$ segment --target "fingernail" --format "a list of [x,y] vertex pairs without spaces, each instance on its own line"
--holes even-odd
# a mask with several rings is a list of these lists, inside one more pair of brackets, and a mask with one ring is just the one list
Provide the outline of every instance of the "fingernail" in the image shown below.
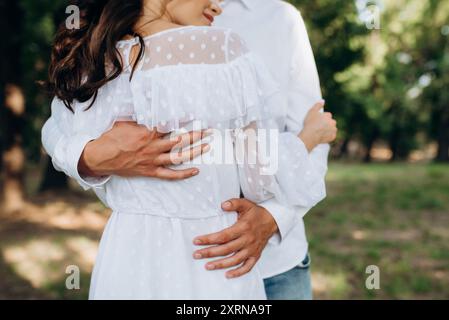
[[199,253],[195,253],[194,256],[195,259],[201,259],[202,257],[203,256]]
[[213,131],[213,129],[205,129],[207,130],[203,131],[203,138],[207,137],[211,135],[212,135]]
[[202,243],[202,241],[198,239],[195,239],[194,242],[195,245],[201,245]]
[[192,176],[195,176],[199,174],[199,170],[197,169],[196,169],[192,171]]
[[230,274],[226,274],[226,278],[228,279],[232,279],[234,277]]
[[326,102],[327,101],[323,99],[318,102],[322,103],[324,105]]
[[211,264],[207,264],[209,265],[206,265],[206,269],[209,270],[214,270],[215,268],[215,266]]
[[232,205],[231,202],[227,201],[223,203],[222,206],[223,209],[230,209]]

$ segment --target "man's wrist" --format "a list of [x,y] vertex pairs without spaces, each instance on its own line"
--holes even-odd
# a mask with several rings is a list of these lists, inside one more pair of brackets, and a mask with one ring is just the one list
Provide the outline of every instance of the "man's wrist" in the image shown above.
[[276,221],[270,212],[266,209],[262,207],[260,207],[266,214],[266,218],[268,221],[269,229],[270,237],[280,231]]
[[311,134],[312,133],[305,129],[303,129],[298,135],[298,136],[302,141],[306,147],[309,153],[319,144],[318,139],[315,135]]
[[95,141],[95,140],[88,142],[84,149],[80,157],[78,164],[78,171],[80,175],[88,177],[101,177],[107,175],[105,174],[99,174],[99,173],[95,171],[95,159],[93,156],[95,153],[91,151]]

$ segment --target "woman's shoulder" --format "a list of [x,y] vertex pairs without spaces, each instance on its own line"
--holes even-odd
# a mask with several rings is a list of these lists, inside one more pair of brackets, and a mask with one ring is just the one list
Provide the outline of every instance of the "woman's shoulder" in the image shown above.
[[226,42],[229,35],[234,33],[232,29],[228,28],[212,26],[181,26],[183,27],[178,27],[164,30],[148,36],[142,38],[147,43],[156,43],[160,41],[168,42],[169,43],[179,41],[196,41],[224,43]]
[[[145,48],[139,69],[141,71],[145,71],[167,66],[194,65],[214,65],[225,64],[234,60],[248,51],[244,42],[235,32],[227,28],[199,26],[188,26],[165,30],[143,38]],[[140,44],[139,39],[119,41],[119,47],[124,51],[129,50],[132,46]]]

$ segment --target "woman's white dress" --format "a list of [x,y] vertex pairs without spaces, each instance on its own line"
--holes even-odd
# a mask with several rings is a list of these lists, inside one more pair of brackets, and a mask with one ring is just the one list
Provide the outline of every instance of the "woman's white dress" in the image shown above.
[[[83,134],[95,139],[112,127],[116,120],[132,119],[151,129],[156,128],[162,132],[181,132],[199,127],[216,129],[221,135],[210,137],[211,151],[202,159],[202,163],[186,163],[177,168],[196,166],[201,170],[198,176],[180,181],[169,181],[140,177],[126,178],[112,175],[104,186],[104,200],[113,211],[102,236],[91,283],[90,299],[266,299],[263,282],[257,266],[245,276],[229,280],[225,276],[226,270],[208,271],[204,268],[207,260],[194,260],[192,254],[198,248],[192,244],[195,237],[219,231],[234,224],[237,218],[235,213],[226,213],[221,210],[221,202],[240,196],[241,180],[247,185],[245,196],[255,200],[263,198],[272,191],[264,187],[265,180],[247,176],[253,172],[243,170],[234,162],[232,130],[245,127],[251,123],[276,116],[271,113],[279,89],[267,70],[246,48],[239,36],[227,29],[192,26],[169,30],[144,38],[145,52],[131,80],[129,67],[117,78],[100,89],[96,102],[89,110],[83,111],[90,103],[75,103],[73,114],[56,99],[52,106],[52,116],[56,118],[61,129],[66,135]],[[139,39],[120,41],[116,47],[126,62],[130,61],[131,49],[139,45]],[[220,155],[224,163],[216,161]],[[260,183],[256,189],[250,185]],[[271,186],[277,188],[275,181]]]

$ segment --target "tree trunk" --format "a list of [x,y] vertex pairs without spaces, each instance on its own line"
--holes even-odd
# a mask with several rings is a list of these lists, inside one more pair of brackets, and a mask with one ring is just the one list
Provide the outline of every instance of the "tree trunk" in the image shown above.
[[370,163],[372,160],[371,153],[374,145],[375,139],[370,139],[366,144],[366,150],[365,155],[363,159],[363,162],[366,163]]
[[18,87],[14,85],[7,85],[5,90],[6,126],[6,147],[3,153],[3,163],[4,181],[3,190],[4,210],[7,212],[13,212],[22,209],[25,201],[24,188],[24,180],[25,154],[22,145],[22,135],[24,123],[23,119],[25,111],[25,99],[22,90]]
[[399,156],[399,134],[398,129],[394,128],[389,138],[389,143],[392,154],[391,161],[393,162],[398,160]]
[[68,189],[68,180],[67,176],[63,173],[55,170],[52,164],[51,158],[47,156],[48,160],[45,170],[44,177],[42,183],[40,187],[40,191],[42,191]]
[[439,125],[437,143],[438,141],[438,150],[437,154],[436,161],[441,162],[449,162],[449,116],[444,116],[444,114],[441,118]]
[[338,153],[337,158],[340,159],[344,158],[348,156],[348,149],[350,141],[351,141],[350,138],[345,138],[341,144],[338,150]]
[[22,12],[19,1],[0,2],[0,28],[9,36],[1,40],[2,44],[0,48],[3,56],[0,62],[0,88],[1,92],[0,97],[0,103],[2,123],[1,133],[3,137],[2,146],[2,167],[4,175],[2,194],[4,203],[3,206],[5,211],[8,212],[19,210],[23,207],[24,201],[24,174],[25,156],[22,145],[23,140],[22,135],[24,127],[25,105],[25,97],[21,87],[22,78],[21,65],[21,40]]
[[364,142],[364,143],[366,150],[363,160],[364,163],[370,163],[372,160],[371,154],[375,143],[377,141],[379,134],[379,133],[378,129],[374,128],[375,129],[372,129],[370,134],[366,139]]

